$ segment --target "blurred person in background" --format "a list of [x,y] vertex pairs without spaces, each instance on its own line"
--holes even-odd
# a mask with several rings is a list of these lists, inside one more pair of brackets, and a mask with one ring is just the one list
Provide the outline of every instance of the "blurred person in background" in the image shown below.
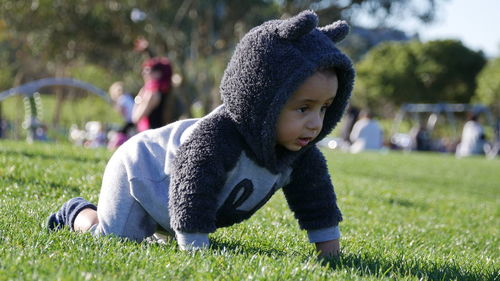
[[427,128],[426,124],[423,122],[419,122],[419,125],[413,128],[410,132],[410,134],[412,138],[412,149],[418,151],[431,151],[432,149],[432,141],[429,130]]
[[500,118],[498,118],[495,127],[495,139],[491,147],[491,148],[488,152],[488,156],[489,158],[493,158],[497,156],[500,151]]
[[135,99],[135,104],[132,116],[132,120],[136,125],[137,130],[140,132],[149,129],[158,128],[166,124],[164,119],[167,100],[171,87],[172,68],[168,59],[164,57],[155,57],[147,60],[143,63],[142,70],[142,74],[144,81],[144,85],[140,90]]
[[353,127],[355,123],[358,119],[359,114],[359,110],[357,107],[350,105],[344,117],[343,125],[341,134],[342,138],[346,143],[351,144],[350,137]]
[[107,147],[110,149],[115,149],[126,141],[129,137],[135,133],[135,126],[132,120],[132,114],[134,106],[134,98],[130,94],[125,92],[124,87],[124,83],[121,81],[117,81],[110,86],[109,91],[110,96],[114,106],[115,110],[119,112],[123,119],[124,123],[118,132],[111,137]]
[[464,125],[462,133],[461,140],[457,147],[456,152],[456,157],[463,157],[467,156],[484,154],[484,145],[486,144],[486,140],[483,127],[479,121],[479,113],[469,113],[468,120]]
[[352,144],[350,148],[350,153],[358,153],[364,150],[378,150],[382,148],[383,144],[383,132],[378,122],[373,119],[373,114],[369,110],[365,109],[361,111],[359,120],[355,123],[351,132],[350,137]]

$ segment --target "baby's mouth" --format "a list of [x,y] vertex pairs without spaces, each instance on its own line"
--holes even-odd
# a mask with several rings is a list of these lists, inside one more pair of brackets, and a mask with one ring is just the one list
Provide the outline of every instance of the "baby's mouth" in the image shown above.
[[302,138],[298,138],[297,142],[299,146],[305,146],[310,143],[313,139],[314,138],[308,137],[304,137]]

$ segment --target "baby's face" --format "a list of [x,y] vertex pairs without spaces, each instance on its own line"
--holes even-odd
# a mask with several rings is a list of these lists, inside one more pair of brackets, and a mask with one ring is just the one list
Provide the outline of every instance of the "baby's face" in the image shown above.
[[277,124],[277,144],[281,145],[287,149],[293,151],[298,151],[316,138],[321,131],[326,110],[332,103],[335,97],[338,87],[338,80],[336,75],[317,72],[308,78],[289,99],[283,108],[279,116]]

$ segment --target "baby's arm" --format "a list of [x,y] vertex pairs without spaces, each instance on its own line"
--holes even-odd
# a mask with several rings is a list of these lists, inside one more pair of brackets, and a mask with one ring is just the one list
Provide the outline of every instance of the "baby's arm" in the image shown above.
[[219,170],[223,169],[221,164],[213,160],[218,159],[212,152],[213,148],[208,145],[204,147],[200,146],[196,138],[187,141],[180,147],[173,168],[169,193],[169,206],[171,221],[171,226],[175,230],[178,243],[181,249],[195,249],[208,247],[208,233],[214,232],[216,228],[215,222],[216,218],[217,192],[217,187],[222,186],[224,173]]
[[338,224],[343,218],[336,202],[336,196],[328,172],[326,161],[320,151],[314,146],[297,160],[291,176],[291,182],[283,188],[286,198],[291,209],[294,213],[299,222],[301,229],[306,229],[308,232],[309,241],[315,244],[321,255],[327,255],[338,251],[338,247],[340,235]]
[[171,221],[171,227],[175,230],[179,248],[188,250],[204,248],[209,246],[208,234],[216,231],[216,220],[217,196],[225,181],[227,172],[236,162],[242,149],[235,145],[234,137],[229,134],[233,131],[230,124],[223,116],[215,115],[202,121],[186,142],[182,144],[177,152],[175,160],[172,166],[171,179],[169,191],[169,210]]

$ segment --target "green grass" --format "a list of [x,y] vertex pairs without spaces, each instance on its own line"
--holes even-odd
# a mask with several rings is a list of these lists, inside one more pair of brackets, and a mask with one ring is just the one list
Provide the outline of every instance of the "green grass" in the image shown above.
[[179,252],[174,241],[165,244],[137,243],[123,241],[112,237],[95,238],[87,234],[77,234],[65,230],[50,234],[41,226],[46,217],[68,199],[80,195],[97,203],[102,172],[111,153],[104,150],[89,150],[63,145],[17,143],[0,140],[0,280],[266,280],[500,280],[499,250],[500,202],[500,161],[481,158],[457,159],[451,156],[435,154],[369,153],[353,155],[330,151],[326,152],[339,201],[345,220],[341,225],[343,254],[339,259],[321,260],[315,259],[313,247],[307,241],[305,232],[300,231],[280,192],[248,221],[232,227],[221,229],[210,236],[213,246],[211,250],[195,253]]

